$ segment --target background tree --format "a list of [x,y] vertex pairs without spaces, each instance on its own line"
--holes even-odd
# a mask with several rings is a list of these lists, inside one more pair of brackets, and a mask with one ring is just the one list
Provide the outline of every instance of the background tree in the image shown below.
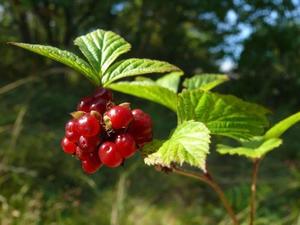
[[[110,171],[105,170],[94,177],[84,176],[75,162],[64,157],[59,148],[59,140],[63,132],[62,125],[80,97],[90,93],[93,87],[76,74],[53,62],[7,45],[6,41],[15,41],[48,44],[75,51],[72,42],[75,37],[97,28],[115,31],[127,39],[134,46],[129,56],[161,59],[175,64],[185,71],[187,76],[203,72],[218,72],[228,60],[232,65],[228,73],[236,81],[223,86],[223,90],[266,105],[280,113],[276,121],[299,110],[299,16],[300,7],[298,1],[286,0],[213,0],[209,1],[191,0],[162,1],[156,0],[109,0],[105,1],[87,0],[0,0],[0,74],[0,224],[52,224],[85,224],[89,221],[99,224],[168,224],[172,225],[183,224],[227,224],[223,213],[207,200],[216,200],[205,187],[201,188],[196,182],[174,178],[169,179],[145,168],[133,159],[132,167],[126,167],[122,170]],[[299,178],[300,174],[298,143],[299,125],[285,135],[286,143],[281,151],[274,151],[261,169],[261,174],[266,178],[258,190],[258,203],[261,208],[257,224],[295,224],[299,217]],[[213,150],[208,159],[216,165],[216,171],[211,171],[217,175],[236,209],[246,212],[248,186],[245,174],[251,164],[218,156]],[[168,134],[173,125],[165,122],[175,117],[173,113],[155,104],[146,103],[142,108],[153,116],[155,133],[159,136]],[[244,184],[229,188],[223,174],[237,174],[237,181]],[[130,98],[134,105],[142,103],[134,98]],[[117,99],[124,100],[124,95],[117,94]],[[279,172],[274,174],[274,168]]]

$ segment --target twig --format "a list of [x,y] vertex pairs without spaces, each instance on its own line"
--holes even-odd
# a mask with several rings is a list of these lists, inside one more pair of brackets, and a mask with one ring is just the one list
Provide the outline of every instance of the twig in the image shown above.
[[212,177],[208,172],[204,175],[195,174],[195,173],[188,171],[186,171],[180,168],[174,167],[172,171],[175,173],[185,176],[193,178],[201,181],[209,185],[218,195],[223,205],[231,219],[233,224],[235,225],[239,225],[239,223],[233,210],[230,203],[229,202],[220,186],[214,181]]
[[253,170],[252,174],[251,189],[250,207],[250,220],[249,225],[253,225],[254,224],[256,208],[256,192],[257,176],[259,167],[260,159],[255,159],[253,162]]

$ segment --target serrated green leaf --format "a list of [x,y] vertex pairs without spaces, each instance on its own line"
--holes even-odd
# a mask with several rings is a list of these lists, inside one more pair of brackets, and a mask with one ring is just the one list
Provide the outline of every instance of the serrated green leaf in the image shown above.
[[113,32],[98,29],[85,35],[79,37],[75,39],[74,43],[78,46],[93,68],[96,73],[100,77],[116,59],[119,56],[129,51],[131,47],[129,43],[124,39],[120,36]]
[[144,158],[151,154],[156,152],[162,145],[165,141],[166,140],[158,140],[156,139],[151,142],[144,145],[142,149],[140,149],[140,151],[142,155]]
[[191,90],[185,91],[180,94],[179,93],[177,110],[179,122],[194,120],[202,122],[208,127],[212,134],[221,135],[237,139],[249,139],[254,136],[260,135],[264,132],[264,127],[268,125],[268,121],[266,115],[269,111],[263,107],[255,104],[246,102],[236,97],[229,95],[223,95],[209,92],[198,89],[196,90]]
[[272,138],[268,139],[263,139],[259,141],[254,141],[246,143],[244,143],[244,146],[238,147],[234,147],[226,145],[222,145],[222,144],[217,145],[217,151],[221,154],[225,154],[236,155],[245,156],[245,157],[254,159],[263,157],[265,154],[280,146],[282,143],[282,139],[278,138]]
[[166,88],[174,92],[175,93],[177,93],[180,80],[180,78],[183,74],[183,72],[181,71],[177,72],[172,72],[168,74],[167,74],[160,78],[156,80],[156,83],[161,86]]
[[110,89],[142,98],[161,104],[172,110],[176,112],[177,102],[177,94],[172,91],[166,88],[159,86],[159,85],[152,81],[134,81],[130,82],[121,82],[113,83],[108,86]]
[[221,84],[229,80],[229,78],[227,75],[221,74],[202,74],[200,75],[196,75],[190,78],[185,79],[183,83],[183,86],[188,89],[193,90],[191,89],[196,89],[200,88],[200,89],[208,91]]
[[279,137],[288,129],[295,124],[300,121],[300,112],[294,114],[279,122],[272,127],[266,132],[265,137],[266,138],[275,138]]
[[194,121],[185,121],[177,127],[169,139],[162,144],[158,151],[150,155],[144,160],[147,165],[156,165],[169,166],[173,163],[177,163],[181,165],[184,163],[200,168],[205,171],[205,164],[207,155],[209,151],[210,136],[209,131],[203,123]]
[[31,44],[21,43],[11,42],[10,44],[14,45],[33,52],[64,64],[72,68],[80,73],[84,75],[95,84],[98,85],[100,81],[94,74],[92,69],[88,63],[76,55],[68,51],[59,49],[51,46],[40,45],[36,44]]
[[153,73],[163,73],[167,72],[180,71],[180,69],[173,65],[163,61],[154,60],[146,59],[131,58],[131,59],[122,60],[118,62],[117,62],[110,67],[103,76],[102,78],[102,82],[104,86],[107,86],[113,82],[122,78],[139,75]]

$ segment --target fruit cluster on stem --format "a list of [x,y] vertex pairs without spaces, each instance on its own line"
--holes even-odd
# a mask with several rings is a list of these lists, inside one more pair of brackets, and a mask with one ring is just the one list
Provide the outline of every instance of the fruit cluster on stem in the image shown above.
[[102,165],[113,168],[117,167],[123,164],[126,159],[132,156],[146,143],[152,141],[152,122],[151,117],[140,109],[130,110],[130,103],[123,103],[119,105],[114,105],[112,92],[104,88],[98,88],[92,96],[88,96],[81,99],[77,106],[77,111],[70,114],[74,117],[65,125],[65,137],[61,140],[61,145],[64,152],[76,156],[81,162],[83,171],[89,174],[95,173]]

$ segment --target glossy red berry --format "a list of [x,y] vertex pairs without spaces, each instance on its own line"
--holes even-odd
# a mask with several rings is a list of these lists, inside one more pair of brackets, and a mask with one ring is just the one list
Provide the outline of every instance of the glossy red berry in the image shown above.
[[100,98],[108,101],[112,101],[113,97],[112,92],[110,90],[103,88],[99,88],[94,92],[93,96],[94,98],[98,99]]
[[68,139],[69,138],[64,137],[61,142],[61,146],[64,152],[68,154],[72,154],[75,153],[76,149],[76,144]]
[[80,136],[78,143],[78,146],[84,151],[88,152],[92,152],[97,150],[97,145],[101,144],[100,143],[100,139],[99,136],[95,136],[91,137]]
[[77,142],[79,138],[80,135],[79,134],[77,131],[77,121],[74,119],[71,120],[66,124],[65,129],[65,135],[69,140],[73,142]]
[[75,154],[78,159],[82,161],[87,159],[91,153],[83,150],[79,147],[77,145],[76,149]]
[[78,133],[83,136],[88,137],[94,136],[100,133],[101,131],[100,121],[94,116],[89,114],[86,114],[84,115],[78,119],[77,126]]
[[132,114],[136,123],[139,123],[140,127],[147,128],[152,128],[152,120],[149,114],[146,113],[140,109],[134,109],[133,111],[132,109]]
[[145,133],[140,135],[136,135],[135,138],[136,143],[139,147],[143,147],[146,143],[151,142],[153,138],[153,136],[152,132],[150,133]]
[[88,157],[84,160],[82,162],[82,168],[84,172],[88,174],[92,174],[96,172],[101,166],[102,164],[98,156],[98,154],[94,153],[90,153]]
[[123,160],[123,159],[117,148],[116,144],[112,142],[104,142],[100,147],[98,152],[101,162],[108,167],[110,167],[112,168],[120,166]]
[[123,134],[117,135],[115,142],[116,145],[118,150],[124,159],[131,157],[135,153],[137,149],[135,141],[133,137],[129,134],[125,134],[127,133]]
[[96,99],[90,107],[89,110],[92,111],[92,110],[96,111],[102,115],[106,110],[108,102],[107,100],[99,98],[100,99]]
[[90,107],[92,104],[94,100],[93,97],[91,97],[87,96],[87,97],[82,98],[78,104],[77,106],[77,110],[80,111],[89,112],[90,108]]
[[119,106],[115,106],[106,112],[104,119],[106,124],[108,124],[113,129],[119,129],[128,127],[128,126],[131,122],[133,120],[133,116],[131,113],[130,109],[125,107]]
[[131,111],[134,118],[128,129],[128,133],[132,135],[135,140],[137,145],[141,147],[142,146],[147,142],[150,142],[152,139],[152,121],[151,116],[139,109],[135,109]]

